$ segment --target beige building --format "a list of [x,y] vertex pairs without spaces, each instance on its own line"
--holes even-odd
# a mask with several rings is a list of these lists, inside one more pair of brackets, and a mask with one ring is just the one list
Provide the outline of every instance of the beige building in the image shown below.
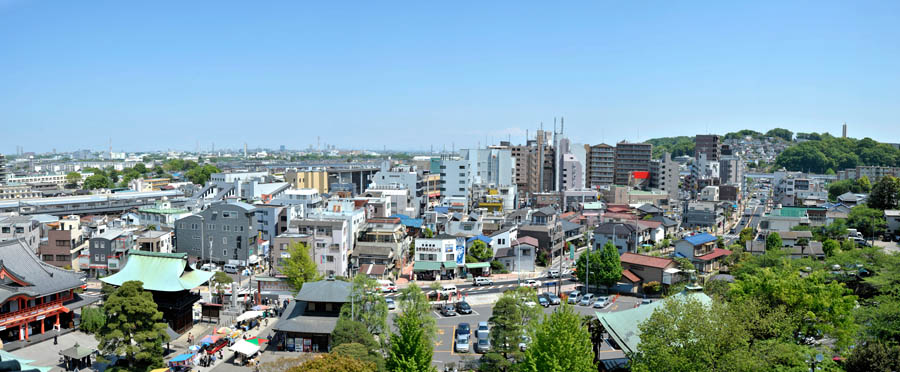
[[321,194],[328,193],[328,172],[324,169],[310,169],[306,170],[290,170],[286,171],[284,177],[286,182],[289,182],[293,188],[298,189],[310,188],[318,190]]

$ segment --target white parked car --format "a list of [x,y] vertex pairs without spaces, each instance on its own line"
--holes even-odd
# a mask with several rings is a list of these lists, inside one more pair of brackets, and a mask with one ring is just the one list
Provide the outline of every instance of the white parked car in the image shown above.
[[531,279],[530,279],[525,282],[524,286],[529,287],[535,288],[539,288],[541,286],[541,282],[537,280]]

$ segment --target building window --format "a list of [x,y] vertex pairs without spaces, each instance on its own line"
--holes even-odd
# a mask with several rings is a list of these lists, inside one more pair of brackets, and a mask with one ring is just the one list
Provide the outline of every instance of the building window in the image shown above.
[[331,263],[335,262],[334,261],[334,257],[330,255],[325,256],[326,258],[326,262]]
[[223,249],[223,257],[227,256],[227,250],[225,249]]
[[227,245],[227,237],[223,237],[222,239],[222,243],[223,245]]

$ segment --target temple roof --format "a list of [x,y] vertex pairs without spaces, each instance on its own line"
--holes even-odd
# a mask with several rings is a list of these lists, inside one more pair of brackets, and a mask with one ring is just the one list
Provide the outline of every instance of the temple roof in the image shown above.
[[116,274],[100,279],[103,283],[120,286],[125,282],[134,280],[141,281],[145,290],[168,292],[175,292],[193,289],[208,281],[215,274],[212,272],[195,269],[189,265],[186,253],[163,253],[140,251],[130,251],[125,266]]
[[0,241],[0,302],[6,301],[10,297],[21,294],[31,297],[38,297],[73,289],[82,286],[81,274],[66,270],[44,263],[24,244],[16,240]]

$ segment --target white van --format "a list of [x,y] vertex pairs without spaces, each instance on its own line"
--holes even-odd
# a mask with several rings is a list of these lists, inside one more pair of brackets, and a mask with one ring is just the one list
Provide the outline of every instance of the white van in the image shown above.
[[205,264],[203,264],[200,269],[202,270],[209,271],[217,271],[218,269],[218,268],[215,264],[207,263]]
[[396,292],[398,288],[395,283],[392,282],[388,280],[378,280],[376,281],[382,293],[395,292]]
[[491,279],[484,277],[476,277],[474,280],[474,285],[476,286],[489,285],[493,285],[493,281]]
[[448,285],[443,285],[440,291],[439,292],[440,295],[445,297],[448,296],[456,295],[457,293],[457,288],[455,285],[451,284],[446,284]]
[[238,273],[238,268],[236,265],[232,264],[226,264],[224,265],[223,266],[223,271],[227,273],[234,274]]

